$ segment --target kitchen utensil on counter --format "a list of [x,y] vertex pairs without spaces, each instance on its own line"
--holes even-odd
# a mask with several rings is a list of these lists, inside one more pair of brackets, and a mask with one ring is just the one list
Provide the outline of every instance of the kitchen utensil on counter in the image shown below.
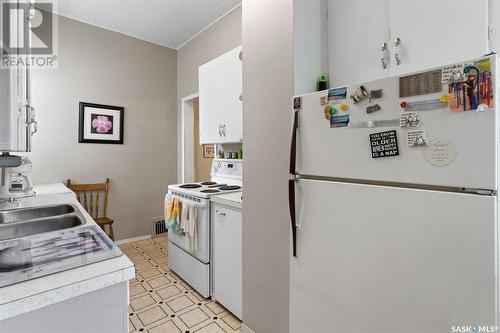
[[28,175],[32,170],[32,164],[30,159],[25,156],[20,157],[18,156],[13,156],[6,154],[0,155],[0,199],[14,199],[34,195],[33,186],[30,176]]

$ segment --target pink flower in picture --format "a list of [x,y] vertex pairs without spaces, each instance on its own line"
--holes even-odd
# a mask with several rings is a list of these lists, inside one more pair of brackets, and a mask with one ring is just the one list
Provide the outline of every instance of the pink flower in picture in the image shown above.
[[98,116],[92,120],[92,126],[95,130],[98,133],[105,134],[109,132],[112,129],[113,125],[112,123],[107,116],[100,115]]

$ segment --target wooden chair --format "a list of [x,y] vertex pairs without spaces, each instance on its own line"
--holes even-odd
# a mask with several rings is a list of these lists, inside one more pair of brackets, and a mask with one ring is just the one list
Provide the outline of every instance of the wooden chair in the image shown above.
[[[93,184],[72,184],[69,178],[67,181],[67,187],[74,191],[78,200],[89,214],[101,228],[105,231],[105,226],[108,226],[109,230],[108,236],[114,241],[113,225],[113,220],[107,217],[107,209],[109,186],[109,178],[107,178],[105,183]],[[101,217],[99,217],[100,198],[100,192],[103,197],[103,213]]]

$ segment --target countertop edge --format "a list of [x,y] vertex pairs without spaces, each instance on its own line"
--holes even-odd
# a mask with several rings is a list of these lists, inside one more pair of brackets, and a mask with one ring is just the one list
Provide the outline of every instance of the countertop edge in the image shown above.
[[0,305],[0,320],[4,320],[60,302],[91,292],[117,284],[128,281],[135,277],[135,270],[133,265],[126,268],[100,275],[84,280],[68,284],[67,285],[28,296],[6,303]]
[[224,205],[238,210],[242,210],[242,204],[231,200],[216,198],[218,199],[215,198],[211,199],[214,203]]
[[233,197],[242,195],[242,192],[234,192],[232,193],[225,194],[219,195],[215,195],[210,198],[210,199],[213,203],[220,204],[234,208],[240,210],[242,210],[242,202],[239,202],[231,198]]

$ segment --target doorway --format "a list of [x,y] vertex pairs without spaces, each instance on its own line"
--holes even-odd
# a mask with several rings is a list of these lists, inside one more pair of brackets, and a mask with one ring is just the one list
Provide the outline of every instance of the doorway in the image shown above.
[[194,174],[195,178],[193,179],[197,182],[201,182],[206,181],[211,179],[211,174],[210,176],[212,165],[213,155],[215,151],[214,145],[203,145],[199,144],[199,100],[195,100],[193,103],[194,127],[193,145],[194,147],[194,167],[195,171]]
[[210,176],[213,157],[212,153],[216,151],[214,145],[201,145],[199,142],[199,97],[198,93],[182,98],[182,138],[181,171],[181,182],[184,183],[205,181],[210,180]]

